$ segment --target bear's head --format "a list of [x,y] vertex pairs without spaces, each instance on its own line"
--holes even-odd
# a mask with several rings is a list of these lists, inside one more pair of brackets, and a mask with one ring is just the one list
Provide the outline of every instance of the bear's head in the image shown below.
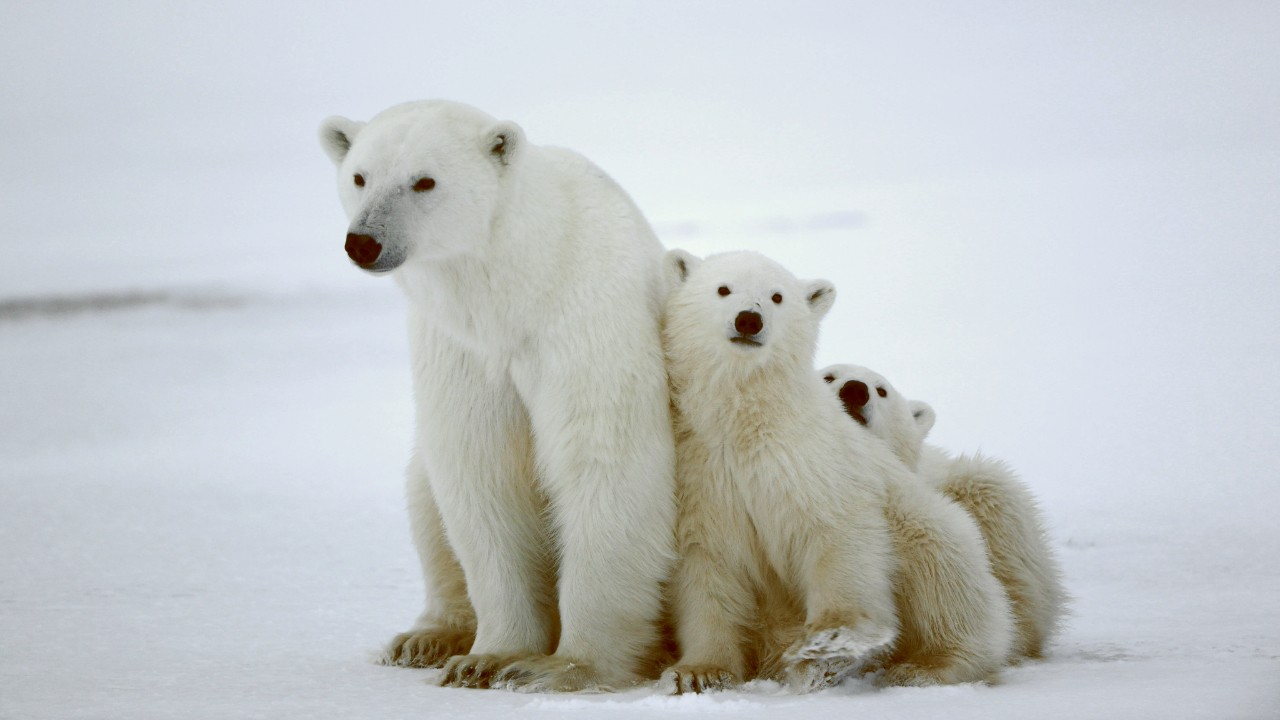
[[889,444],[902,461],[913,470],[917,469],[922,446],[936,419],[935,411],[927,403],[906,399],[881,375],[867,368],[855,365],[837,364],[818,371],[819,375],[835,392],[852,418]]
[[734,252],[708,256],[704,261],[682,250],[669,250],[663,261],[669,290],[666,319],[668,351],[676,362],[691,361],[713,369],[754,369],[775,361],[797,361],[810,369],[820,321],[835,301],[835,288],[826,280],[800,281],[778,263],[753,252]]
[[335,116],[324,121],[319,132],[322,146],[337,167],[339,196],[350,221],[345,243],[346,253],[357,266],[371,272],[388,272],[408,261],[429,261],[482,253],[509,175],[521,159],[525,146],[524,134],[515,123],[501,122],[469,106],[443,101],[422,101],[393,106],[366,123]]

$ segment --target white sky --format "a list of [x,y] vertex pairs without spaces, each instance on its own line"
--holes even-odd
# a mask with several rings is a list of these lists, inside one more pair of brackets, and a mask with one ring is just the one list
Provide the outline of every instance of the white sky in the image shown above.
[[[146,284],[173,277],[187,257],[243,267],[307,252],[340,219],[313,134],[320,119],[334,112],[362,119],[395,102],[424,97],[455,98],[522,123],[534,141],[579,148],[622,182],[657,223],[679,223],[710,208],[759,207],[824,189],[947,178],[966,185],[983,173],[1204,153],[1266,161],[1274,179],[1280,98],[1280,6],[1267,2],[1043,3],[736,3],[144,2],[7,3],[0,33],[0,128],[6,133],[0,200],[8,231],[0,242],[11,257],[0,271],[0,296],[67,286],[78,272]],[[1241,181],[1260,185],[1253,167]]]

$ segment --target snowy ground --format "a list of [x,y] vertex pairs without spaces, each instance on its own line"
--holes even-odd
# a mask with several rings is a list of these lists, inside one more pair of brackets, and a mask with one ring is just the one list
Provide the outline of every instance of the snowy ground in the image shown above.
[[[0,490],[5,499],[0,535],[0,717],[414,717],[455,712],[471,717],[649,717],[693,713],[764,717],[856,714],[877,717],[1272,717],[1280,708],[1280,626],[1276,622],[1278,532],[1214,515],[1207,528],[1149,517],[1143,506],[1114,507],[1116,477],[1088,478],[1071,498],[1047,504],[1076,604],[1072,623],[1048,661],[1008,671],[1001,686],[878,691],[855,682],[812,697],[787,696],[771,685],[706,698],[667,698],[642,689],[615,696],[556,698],[431,687],[435,672],[385,668],[370,662],[379,645],[412,620],[421,591],[403,517],[399,483],[410,419],[397,297],[388,292],[287,297],[175,298],[149,307],[1,320]],[[1274,508],[1275,491],[1259,502]]]
[[[737,7],[732,15],[660,1],[585,12],[569,4],[444,8],[383,2],[319,12],[309,3],[178,4],[141,1],[125,4],[28,3],[5,8],[0,38],[0,126],[8,136],[0,171],[0,599],[0,718],[582,717],[961,717],[1280,718],[1280,409],[1280,332],[1280,50],[1280,10],[1263,4],[987,5],[966,15],[948,2],[897,10],[807,3]],[[313,130],[326,113],[363,117],[395,101],[433,95],[461,99],[522,122],[533,141],[573,146],[599,162],[632,192],[667,244],[701,253],[749,247],[837,285],[840,297],[826,322],[818,364],[852,360],[876,368],[939,411],[932,440],[957,452],[980,449],[1011,461],[1041,498],[1076,601],[1072,620],[1047,661],[1007,671],[1000,685],[879,691],[856,682],[802,698],[765,684],[715,696],[669,698],[642,688],[611,696],[552,697],[437,688],[434,672],[379,667],[372,656],[416,615],[422,591],[403,513],[400,480],[412,424],[400,300],[390,281],[362,276],[341,255],[344,222]],[[587,37],[562,27],[570,15],[590,29]],[[435,43],[424,49],[417,28],[430,26]]]

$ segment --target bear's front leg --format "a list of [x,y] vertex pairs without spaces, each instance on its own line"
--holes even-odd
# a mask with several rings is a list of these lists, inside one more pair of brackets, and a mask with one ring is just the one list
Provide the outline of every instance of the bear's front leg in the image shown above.
[[442,666],[450,657],[468,653],[474,641],[476,626],[475,614],[469,600],[463,571],[447,540],[423,461],[415,451],[406,472],[406,496],[412,534],[422,567],[426,597],[425,609],[409,631],[397,635],[389,644],[382,659],[385,664],[406,667],[434,668]]
[[846,526],[836,529],[814,525],[808,528],[809,539],[805,544],[810,549],[802,560],[802,588],[805,594],[806,614],[804,633],[783,653],[783,659],[793,671],[808,661],[838,661],[855,665],[865,661],[894,640],[898,632],[898,621],[893,598],[892,585],[896,567],[892,554],[888,526],[880,509],[869,504],[851,513]]
[[476,635],[468,655],[457,655],[445,662],[444,685],[488,688],[496,672],[516,659],[546,654],[553,645],[555,629],[554,564],[545,520],[546,506],[536,485],[531,431],[527,414],[510,382],[487,375],[481,361],[439,336],[427,345],[429,356],[415,363],[420,447],[430,481],[431,493],[439,508],[449,546],[456,552],[476,619]]
[[746,575],[751,543],[745,510],[737,505],[725,479],[716,474],[719,469],[711,464],[702,445],[693,437],[680,432],[677,443],[677,541],[678,559],[669,585],[677,639],[682,653],[677,663],[663,673],[659,687],[670,694],[700,693],[734,687],[744,680],[743,628],[755,626],[757,609]]
[[661,606],[661,588],[674,558],[674,453],[667,386],[655,329],[652,344],[645,353],[620,351],[620,357],[636,361],[629,367],[604,365],[599,354],[562,358],[513,371],[533,420],[538,462],[555,529],[560,561],[558,586],[561,632],[556,653],[550,657],[515,663],[496,678],[514,689],[561,691],[618,688],[638,681],[643,667],[660,644],[656,626]]

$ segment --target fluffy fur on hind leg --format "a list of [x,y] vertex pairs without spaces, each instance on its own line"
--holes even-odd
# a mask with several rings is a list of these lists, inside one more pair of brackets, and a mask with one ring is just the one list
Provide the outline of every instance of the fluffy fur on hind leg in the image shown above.
[[992,573],[981,534],[972,519],[958,506],[922,484],[898,483],[890,486],[887,511],[899,563],[894,595],[903,627],[882,679],[889,684],[922,685],[983,681],[993,676],[1007,659],[1013,639],[1013,622],[1006,593]]
[[442,522],[425,467],[416,451],[406,470],[406,494],[413,537],[421,564],[426,592],[425,608],[412,629],[396,636],[388,645],[381,660],[385,665],[431,668],[440,667],[448,658],[469,652],[475,639],[476,617],[469,599],[463,571],[445,535]]
[[970,666],[963,662],[957,663],[955,655],[947,657],[933,659],[916,657],[913,661],[896,663],[888,666],[878,680],[878,684],[885,686],[924,687],[938,685],[947,685],[968,682],[993,682],[996,678],[996,671]]
[[1058,629],[1068,601],[1057,560],[1052,552],[1042,515],[1032,494],[1012,470],[1001,461],[979,455],[962,456],[952,460],[926,447],[925,468],[931,476],[937,478],[938,488],[966,510],[976,521],[985,539],[991,559],[992,570],[1007,592],[1012,606],[1016,629],[1012,655],[1014,660],[1040,657]]

